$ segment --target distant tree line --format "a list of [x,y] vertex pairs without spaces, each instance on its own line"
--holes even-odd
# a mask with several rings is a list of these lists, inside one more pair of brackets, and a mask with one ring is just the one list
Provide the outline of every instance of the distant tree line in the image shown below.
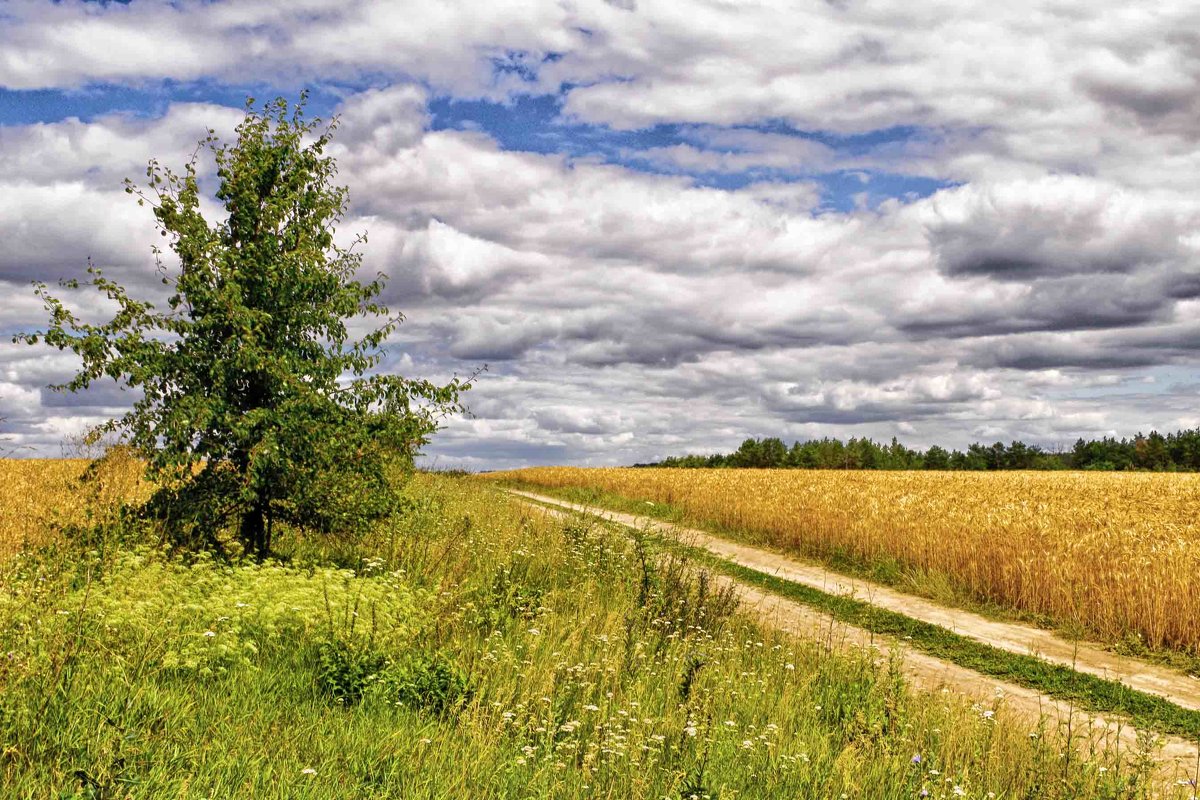
[[866,438],[851,438],[845,442],[833,437],[793,443],[789,448],[780,438],[746,439],[735,452],[726,454],[674,456],[657,463],[634,465],[695,468],[753,468],[935,470],[1045,470],[1066,469],[1095,470],[1200,471],[1200,428],[1163,435],[1157,432],[1126,438],[1079,439],[1069,451],[1050,451],[1017,440],[1008,445],[999,442],[989,445],[974,442],[964,451],[948,449],[935,445],[924,451],[907,447],[893,438],[888,445]]

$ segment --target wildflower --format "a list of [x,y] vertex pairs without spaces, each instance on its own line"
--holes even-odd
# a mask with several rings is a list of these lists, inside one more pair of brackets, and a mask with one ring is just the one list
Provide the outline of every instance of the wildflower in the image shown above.
[[316,776],[316,769],[309,767],[307,767],[301,770],[301,774],[311,776]]
[[958,784],[953,787],[952,793],[956,796],[965,796],[966,792],[964,788]]
[[215,637],[217,635],[214,631],[210,630],[207,631],[202,635],[207,638]]
[[913,755],[911,759],[911,764],[918,765],[922,763],[922,759],[919,753]]

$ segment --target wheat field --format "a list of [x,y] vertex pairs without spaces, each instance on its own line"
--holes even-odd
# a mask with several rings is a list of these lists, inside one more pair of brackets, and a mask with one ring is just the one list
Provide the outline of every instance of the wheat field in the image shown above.
[[13,554],[24,546],[44,543],[60,526],[85,523],[89,515],[112,514],[121,501],[147,496],[149,486],[142,481],[142,463],[122,451],[116,449],[96,465],[89,480],[82,480],[90,462],[86,459],[0,459],[0,558]]
[[1089,633],[1114,642],[1138,636],[1145,646],[1200,653],[1200,474],[1017,472],[990,473],[845,471],[534,468],[486,476],[552,488],[594,488],[626,497],[674,505],[693,523],[706,523],[745,533],[770,545],[817,558],[846,556],[869,563],[893,563],[907,573],[944,581],[977,599],[1084,627]]

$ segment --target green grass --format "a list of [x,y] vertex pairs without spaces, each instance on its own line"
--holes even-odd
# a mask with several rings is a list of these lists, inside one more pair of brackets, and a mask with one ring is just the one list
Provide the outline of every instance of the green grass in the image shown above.
[[1077,757],[1064,759],[1065,733],[1009,717],[1000,699],[985,709],[961,699],[909,690],[896,664],[877,664],[870,652],[841,653],[764,629],[706,580],[694,561],[669,553],[649,554],[626,534],[583,521],[556,522],[469,480],[421,476],[408,487],[412,510],[360,542],[285,537],[278,562],[262,564],[173,559],[148,546],[87,551],[68,543],[0,563],[0,785],[6,798],[716,798],[840,797],[875,798],[953,797],[956,786],[968,797],[1121,798],[1181,795],[1153,782],[1146,753],[1118,754],[1076,742]]
[[[868,561],[848,553],[784,552],[758,532],[731,528],[687,515],[681,508],[665,503],[654,503],[593,488],[577,487],[548,487],[523,481],[505,480],[500,485],[570,501],[690,527],[792,557],[800,556],[821,564],[832,571],[873,582],[999,621],[1024,623],[1055,632],[1070,640],[1083,640],[1089,632],[1043,615],[1030,613],[981,599],[957,585],[952,575],[913,570],[892,559],[882,558]],[[1173,669],[1185,674],[1200,674],[1200,655],[1178,650],[1148,647],[1137,636],[1131,635],[1119,640],[1088,640],[1093,644],[1118,654],[1137,658]]]

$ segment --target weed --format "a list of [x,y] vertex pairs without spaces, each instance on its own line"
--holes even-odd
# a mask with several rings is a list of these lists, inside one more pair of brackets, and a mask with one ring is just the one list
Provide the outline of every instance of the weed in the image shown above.
[[467,675],[449,658],[440,652],[413,654],[387,673],[384,680],[389,695],[394,695],[396,704],[412,709],[443,715],[459,710],[469,702],[476,691]]
[[390,663],[389,658],[368,645],[356,645],[343,640],[333,639],[322,642],[318,647],[317,682],[322,693],[337,703],[351,705],[358,703],[370,686],[381,678]]

